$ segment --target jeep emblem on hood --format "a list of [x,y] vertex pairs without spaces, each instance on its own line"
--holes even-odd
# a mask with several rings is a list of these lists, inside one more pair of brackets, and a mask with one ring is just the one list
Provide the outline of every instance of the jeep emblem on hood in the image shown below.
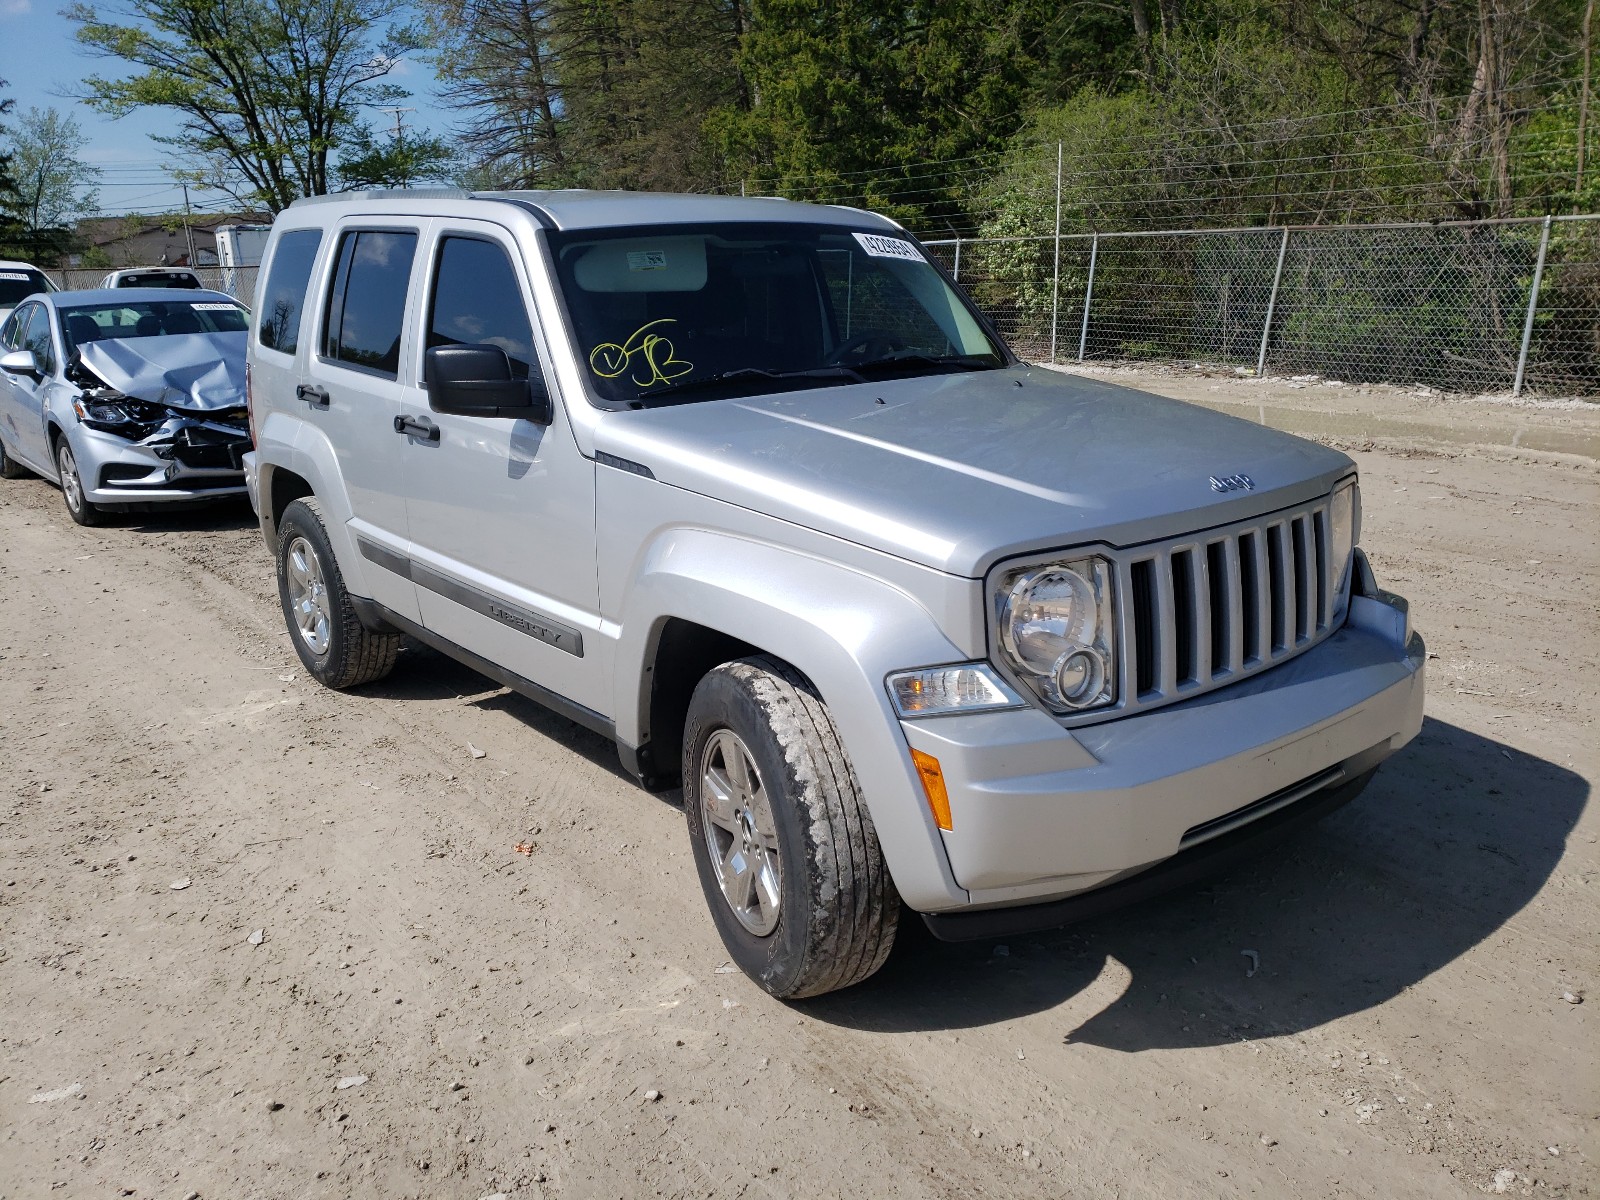
[[1216,492],[1223,493],[1242,490],[1247,491],[1254,489],[1254,482],[1248,475],[1240,474],[1223,476],[1211,476],[1209,482],[1211,489]]

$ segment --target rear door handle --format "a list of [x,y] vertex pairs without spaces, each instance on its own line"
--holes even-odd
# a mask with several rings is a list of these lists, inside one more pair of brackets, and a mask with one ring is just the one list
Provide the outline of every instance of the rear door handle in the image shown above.
[[425,418],[403,415],[394,417],[393,425],[396,432],[425,441],[437,443],[440,439],[440,427]]
[[296,387],[296,395],[298,399],[308,402],[311,406],[327,409],[330,405],[330,398],[326,389],[313,385],[301,384]]

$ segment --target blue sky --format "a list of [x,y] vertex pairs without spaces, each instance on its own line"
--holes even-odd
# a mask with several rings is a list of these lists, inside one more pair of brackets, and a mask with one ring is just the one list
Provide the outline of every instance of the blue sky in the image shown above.
[[[52,106],[77,118],[87,138],[83,159],[103,170],[99,189],[101,214],[170,212],[182,208],[183,196],[168,172],[179,163],[174,150],[150,139],[174,130],[173,116],[149,109],[113,120],[62,94],[74,88],[79,77],[86,74],[116,74],[118,63],[84,53],[73,38],[74,25],[59,14],[60,0],[0,0],[0,39],[9,50],[0,59],[0,78],[8,82],[0,97],[14,99],[17,109],[4,124],[13,125],[18,112]],[[431,69],[421,61],[404,62],[392,79],[414,95],[403,103],[419,110],[405,115],[406,129],[444,133],[453,115],[438,106]],[[199,210],[222,211],[236,207],[220,193],[198,193],[191,189],[191,203]],[[374,125],[386,129],[390,118],[374,112]]]

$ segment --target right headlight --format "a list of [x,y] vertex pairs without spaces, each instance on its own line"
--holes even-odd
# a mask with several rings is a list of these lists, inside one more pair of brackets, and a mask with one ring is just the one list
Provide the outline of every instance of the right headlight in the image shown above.
[[997,597],[998,643],[1008,666],[1046,705],[1058,711],[1079,711],[1103,706],[1116,701],[1117,673],[1111,563],[1097,556],[1033,567],[1002,577]]
[[1339,627],[1347,614],[1351,590],[1354,553],[1360,534],[1360,505],[1358,485],[1354,477],[1340,484],[1333,493],[1329,511],[1333,576],[1335,585],[1333,615],[1333,627]]

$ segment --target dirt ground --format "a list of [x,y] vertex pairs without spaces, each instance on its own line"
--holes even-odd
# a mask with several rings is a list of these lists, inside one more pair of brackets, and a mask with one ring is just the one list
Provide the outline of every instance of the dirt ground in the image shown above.
[[35,479],[0,484],[0,1198],[184,1197],[1085,1197],[1594,1195],[1600,1126],[1600,824],[1589,796],[1600,767],[1599,477],[1593,460],[1395,445],[1355,451],[1364,475],[1367,545],[1381,581],[1409,595],[1431,651],[1427,725],[1360,800],[1263,862],[1113,917],[1004,945],[939,946],[913,923],[882,975],[853,991],[786,1007],[730,971],[703,906],[676,800],[633,788],[604,742],[428,651],[410,650],[391,679],[351,695],[323,691],[302,673],[284,634],[265,549],[245,508],[122,520],[98,531],[73,526],[55,490]]

